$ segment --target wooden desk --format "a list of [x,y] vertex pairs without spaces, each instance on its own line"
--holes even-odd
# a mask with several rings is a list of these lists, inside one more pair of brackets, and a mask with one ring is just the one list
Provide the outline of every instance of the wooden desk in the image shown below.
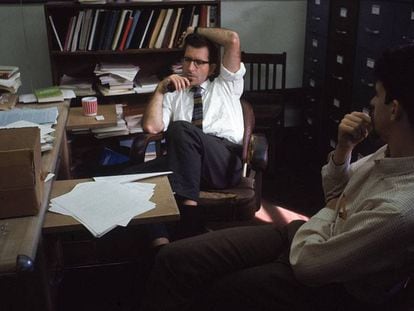
[[70,107],[69,115],[66,127],[67,130],[80,129],[88,129],[104,127],[116,126],[117,124],[116,105],[98,105],[98,110],[97,115],[104,115],[104,120],[99,121],[94,117],[83,116],[82,107]]
[[[128,225],[147,223],[175,221],[179,219],[179,213],[170,185],[167,176],[162,176],[141,180],[144,182],[157,184],[151,201],[156,203],[156,208],[139,215],[132,219]],[[47,211],[43,225],[43,233],[47,234],[80,230],[86,230],[86,228],[72,217],[50,212]],[[54,181],[52,188],[51,198],[53,198],[66,193],[72,190],[76,184],[93,180],[91,179],[79,179],[75,180]]]
[[[34,262],[39,241],[45,212],[47,208],[52,182],[50,181],[44,184],[44,191],[41,206],[38,215],[29,217],[25,217],[5,219],[0,219],[0,274],[4,274],[27,271],[32,271],[34,267]],[[43,172],[49,172],[54,173],[56,169],[62,147],[66,145],[65,125],[67,120],[69,103],[66,101],[62,103],[45,105],[25,105],[25,107],[34,107],[43,108],[53,106],[58,106],[59,114],[54,134],[55,137],[53,149],[42,154],[42,162]]]

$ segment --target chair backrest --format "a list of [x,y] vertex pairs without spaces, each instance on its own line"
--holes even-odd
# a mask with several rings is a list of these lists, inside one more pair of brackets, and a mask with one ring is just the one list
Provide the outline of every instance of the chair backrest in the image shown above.
[[247,71],[246,78],[247,82],[245,85],[245,91],[273,91],[287,88],[286,87],[286,60],[287,56],[286,52],[273,54],[257,53],[251,53],[241,52],[241,61],[245,64]]

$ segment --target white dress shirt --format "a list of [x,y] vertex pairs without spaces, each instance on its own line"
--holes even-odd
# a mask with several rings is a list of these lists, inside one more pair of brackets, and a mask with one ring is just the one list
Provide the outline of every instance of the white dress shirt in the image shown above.
[[[208,80],[201,84],[202,89],[203,113],[203,131],[204,133],[227,139],[232,142],[238,144],[242,144],[244,128],[242,109],[240,102],[240,98],[243,92],[243,88],[244,82],[243,77],[246,70],[242,62],[240,68],[236,73],[229,72],[222,64],[219,76],[212,82]],[[164,131],[167,129],[170,122],[182,120],[191,122],[193,110],[193,92],[189,89],[165,94],[163,102],[163,113]]]

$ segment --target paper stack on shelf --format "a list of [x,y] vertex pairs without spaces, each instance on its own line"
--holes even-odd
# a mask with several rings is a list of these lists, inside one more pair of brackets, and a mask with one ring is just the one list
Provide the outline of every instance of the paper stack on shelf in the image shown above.
[[139,70],[139,67],[131,64],[124,64],[100,63],[102,64],[97,64],[94,71],[95,75],[99,77],[99,81],[98,88],[104,96],[116,95],[131,94],[135,93],[134,88],[134,80]]
[[157,86],[160,81],[155,75],[151,75],[153,76],[138,78],[136,82],[137,86],[135,88],[135,92],[138,93],[150,93],[154,92]]
[[0,66],[0,92],[5,91],[13,94],[17,93],[19,87],[21,86],[21,82],[19,68],[16,66]]
[[74,91],[77,97],[78,96],[89,96],[94,95],[97,93],[93,90],[92,83],[92,79],[88,78],[84,78],[72,77],[67,75],[63,75],[60,82],[59,88],[64,89],[70,89]]
[[125,119],[127,127],[129,131],[129,133],[133,134],[134,133],[139,133],[143,132],[142,123],[141,125],[143,115],[141,114],[136,114],[138,115],[125,116]]

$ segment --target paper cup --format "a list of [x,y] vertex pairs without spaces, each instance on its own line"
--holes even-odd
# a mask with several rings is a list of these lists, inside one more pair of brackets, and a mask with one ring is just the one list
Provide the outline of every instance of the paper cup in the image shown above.
[[86,97],[82,98],[82,104],[83,114],[86,116],[96,116],[97,114],[98,106],[97,101],[97,97]]

